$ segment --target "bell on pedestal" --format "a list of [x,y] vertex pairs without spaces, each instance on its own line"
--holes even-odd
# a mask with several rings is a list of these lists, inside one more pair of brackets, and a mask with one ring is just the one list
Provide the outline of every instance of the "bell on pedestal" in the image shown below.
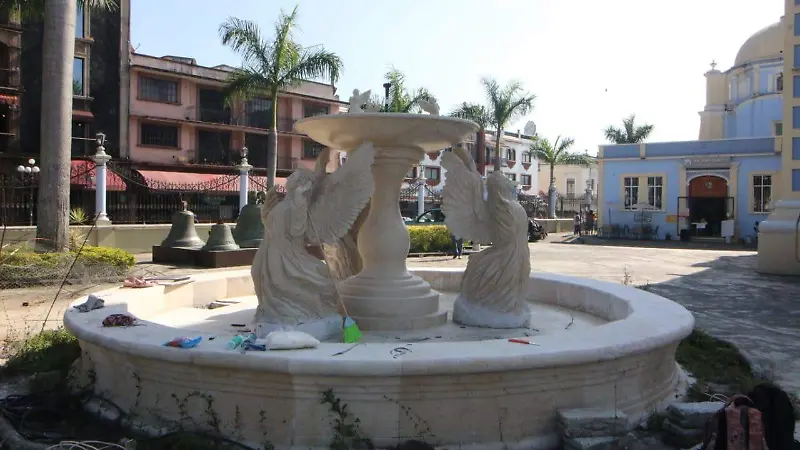
[[256,203],[255,195],[251,195],[248,204],[243,207],[237,220],[233,235],[237,244],[242,248],[258,248],[264,237],[264,227],[260,215],[260,211],[261,205]]
[[225,251],[238,250],[240,247],[236,243],[232,235],[230,227],[226,224],[221,222],[212,226],[206,245],[200,250],[205,251]]
[[183,201],[181,204],[181,211],[176,212],[172,218],[172,224],[167,237],[161,244],[161,247],[174,248],[191,248],[195,249],[204,246],[205,243],[198,235],[195,228],[195,215],[187,209],[187,202]]

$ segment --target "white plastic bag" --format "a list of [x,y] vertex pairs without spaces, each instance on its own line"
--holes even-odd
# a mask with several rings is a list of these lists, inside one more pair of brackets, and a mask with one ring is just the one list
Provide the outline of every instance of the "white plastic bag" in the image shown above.
[[317,339],[307,333],[291,330],[277,330],[268,334],[265,340],[265,345],[267,350],[286,350],[295,349],[316,348],[321,343]]

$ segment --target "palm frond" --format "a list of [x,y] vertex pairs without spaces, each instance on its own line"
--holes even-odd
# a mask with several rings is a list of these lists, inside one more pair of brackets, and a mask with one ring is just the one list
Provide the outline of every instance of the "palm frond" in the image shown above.
[[324,78],[335,84],[339,79],[343,66],[341,59],[335,53],[318,48],[300,50],[299,57],[295,60],[290,60],[291,65],[287,65],[277,81],[280,87],[292,85],[304,80],[319,80]]
[[226,105],[230,107],[241,100],[250,99],[260,96],[269,97],[276,89],[273,81],[263,75],[260,71],[249,68],[243,68],[235,71],[229,75],[226,86],[222,89]]
[[480,80],[484,87],[489,103],[489,110],[492,114],[492,123],[496,128],[499,136],[502,131],[509,123],[514,121],[529,113],[533,107],[534,95],[524,91],[522,84],[518,81],[511,81],[506,86],[501,88],[496,79],[484,77]]
[[[0,10],[5,11],[17,11],[20,18],[37,21],[43,19],[45,6],[45,0],[0,0]],[[114,11],[119,8],[118,0],[78,0],[77,5],[86,9],[97,10]]]
[[623,124],[622,128],[617,128],[613,126],[607,127],[604,131],[605,136],[608,141],[617,144],[632,144],[644,142],[654,130],[654,126],[647,124],[637,126],[635,122],[635,113],[623,119]]
[[464,102],[449,114],[450,117],[465,119],[475,121],[482,129],[486,129],[491,122],[492,118],[488,110],[482,105]]
[[253,21],[233,17],[229,17],[226,21],[221,24],[219,28],[219,33],[222,43],[230,48],[241,56],[245,64],[249,64],[257,66],[263,71],[267,71],[273,65],[274,55],[272,46],[262,38],[261,32],[257,24]]
[[571,148],[574,143],[575,142],[573,138],[566,137],[562,139],[560,135],[556,140],[556,144],[554,146],[558,152],[562,153],[567,152],[569,148]]
[[590,156],[585,154],[569,153],[564,153],[562,154],[558,164],[565,165],[591,166],[594,162],[594,159]]

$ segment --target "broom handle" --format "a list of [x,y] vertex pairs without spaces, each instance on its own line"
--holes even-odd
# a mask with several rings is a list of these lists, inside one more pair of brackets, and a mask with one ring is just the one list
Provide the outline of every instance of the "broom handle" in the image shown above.
[[324,244],[320,239],[315,226],[311,218],[310,214],[307,214],[308,222],[313,233],[316,239],[319,244],[322,251],[323,259],[328,267],[330,277],[333,283],[339,305],[340,305],[344,313],[345,317],[349,316],[345,305],[341,297],[337,281],[333,275],[330,271],[330,265],[324,250]]

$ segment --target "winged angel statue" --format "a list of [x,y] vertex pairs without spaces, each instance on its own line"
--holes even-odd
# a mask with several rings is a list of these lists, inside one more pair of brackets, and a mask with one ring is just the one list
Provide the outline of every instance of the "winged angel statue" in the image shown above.
[[530,326],[530,315],[526,298],[526,289],[530,272],[530,258],[527,237],[527,216],[523,207],[516,201],[514,186],[500,170],[490,174],[484,182],[469,154],[462,148],[454,148],[452,152],[446,152],[442,158],[442,165],[448,173],[447,182],[442,193],[443,201],[442,208],[447,226],[454,235],[478,243],[492,245],[481,252],[471,256],[462,280],[460,292],[454,305],[453,320],[464,325],[494,328],[518,328]]
[[286,197],[278,202],[278,193],[274,188],[267,192],[261,213],[265,228],[265,236],[255,256],[251,271],[258,302],[255,323],[267,330],[286,325],[296,326],[320,339],[327,338],[330,333],[341,330],[341,318],[337,312],[334,300],[335,287],[326,264],[308,252],[308,245],[337,244],[351,229],[370,199],[373,180],[370,168],[374,159],[374,148],[370,142],[353,151],[344,165],[331,174],[325,172],[329,149],[319,157],[316,170],[298,169],[288,178],[286,185]]

